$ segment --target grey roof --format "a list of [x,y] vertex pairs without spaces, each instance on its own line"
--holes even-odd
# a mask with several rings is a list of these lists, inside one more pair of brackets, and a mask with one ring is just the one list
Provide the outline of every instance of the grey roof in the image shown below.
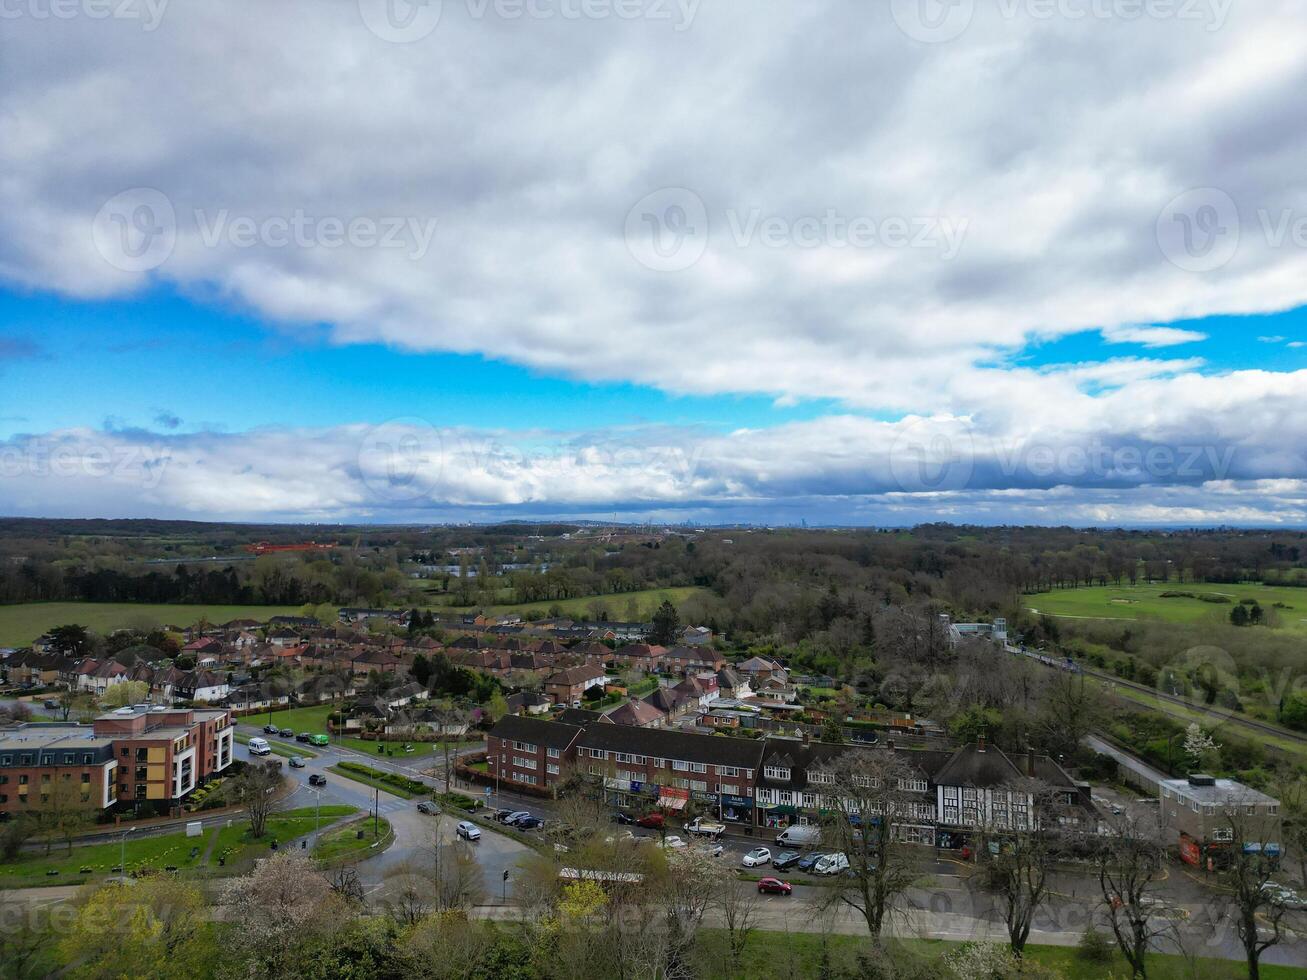
[[559,722],[512,715],[507,715],[501,719],[490,733],[492,736],[508,740],[521,741],[556,749],[567,749],[583,731],[580,727]]
[[1186,779],[1163,779],[1159,785],[1175,794],[1205,804],[1225,804],[1232,803],[1255,804],[1278,804],[1278,800],[1237,781],[1224,778],[1216,778],[1211,785],[1193,785]]
[[711,735],[700,735],[662,729],[629,727],[615,724],[597,724],[589,726],[577,741],[577,746],[609,751],[624,752],[662,758],[729,766],[754,770],[759,766],[763,752],[763,742],[759,741]]

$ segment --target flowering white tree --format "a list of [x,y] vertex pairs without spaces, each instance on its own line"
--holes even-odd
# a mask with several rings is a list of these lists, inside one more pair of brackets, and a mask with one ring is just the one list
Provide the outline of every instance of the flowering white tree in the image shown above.
[[1206,754],[1222,747],[1212,737],[1204,732],[1197,722],[1190,724],[1186,730],[1183,746],[1185,752],[1196,764],[1200,762]]

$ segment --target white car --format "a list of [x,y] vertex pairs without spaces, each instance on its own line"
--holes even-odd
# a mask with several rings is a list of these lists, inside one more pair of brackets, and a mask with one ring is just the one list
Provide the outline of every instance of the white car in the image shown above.
[[670,849],[682,849],[687,847],[686,842],[679,836],[672,835],[665,838],[662,843],[662,847]]
[[847,856],[843,853],[833,853],[823,856],[814,867],[814,873],[820,875],[835,875],[848,869],[850,865]]
[[771,853],[769,849],[765,847],[759,847],[751,850],[744,855],[742,859],[742,866],[750,868],[760,866],[770,863],[771,859]]
[[461,821],[457,823],[456,832],[457,836],[469,841],[479,841],[481,837],[481,832],[476,825],[468,821]]

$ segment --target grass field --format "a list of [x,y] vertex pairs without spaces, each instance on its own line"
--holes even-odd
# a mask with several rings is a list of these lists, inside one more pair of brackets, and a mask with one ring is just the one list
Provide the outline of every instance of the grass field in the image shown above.
[[[376,821],[374,828],[374,819],[366,818],[343,825],[320,836],[311,854],[315,859],[325,862],[334,862],[361,856],[368,856],[370,852],[375,852],[372,845],[379,840],[385,842],[391,837],[390,823],[383,817]],[[357,835],[358,830],[364,830],[364,836],[360,839]]]
[[[24,852],[17,860],[0,864],[0,882],[10,887],[23,884],[74,884],[80,880],[113,873],[123,855],[123,846],[116,842],[73,846],[71,854],[57,841],[51,854]],[[269,817],[266,836],[258,841],[249,837],[247,824],[240,818],[234,818],[232,826],[220,828],[210,861],[213,865],[221,855],[231,862],[264,853],[272,840],[285,841],[312,831],[315,823],[314,809],[309,807],[277,813]],[[198,868],[214,831],[208,828],[200,837],[187,837],[184,832],[147,837],[134,834],[126,838],[125,853],[127,871],[147,869],[161,870],[168,865],[183,870]],[[346,805],[322,806],[320,816],[324,823],[357,812],[355,807]],[[88,875],[79,873],[83,866],[92,869]],[[48,875],[51,869],[59,872],[58,876]]]
[[[737,980],[759,978],[816,978],[820,976],[822,936],[818,933],[757,931],[750,936],[738,971],[729,970],[725,956],[711,958],[704,975],[715,980]],[[1206,959],[1186,960],[1180,956],[1154,955],[1148,961],[1149,980],[1243,980],[1247,975],[1246,965],[1241,962]],[[1069,980],[1099,980],[1107,976],[1128,977],[1130,972],[1123,959],[1117,956],[1109,963],[1088,962],[1079,957],[1075,947],[1026,946],[1026,957],[1054,969]],[[906,940],[891,944],[898,954],[933,961],[958,948],[958,943],[926,940]],[[870,945],[865,938],[834,933],[827,938],[831,963],[838,967],[860,950],[867,951]],[[1299,967],[1263,965],[1260,972],[1263,980],[1295,980],[1305,974]],[[705,941],[724,943],[725,937],[719,930],[702,930]]]
[[264,621],[275,615],[297,615],[300,607],[269,606],[201,605],[67,602],[46,603],[29,603],[0,606],[0,646],[17,647],[29,644],[54,626],[77,623],[102,634],[120,628],[151,628],[164,625],[188,626],[203,618],[218,625],[235,619],[253,619]]
[[[493,613],[514,612],[542,617],[548,616],[551,609],[556,606],[562,610],[561,615],[574,618],[588,616],[596,603],[602,604],[608,610],[608,618],[617,621],[625,621],[629,604],[634,601],[638,607],[640,621],[648,620],[661,603],[666,600],[678,605],[693,596],[708,591],[698,587],[675,587],[584,597],[572,599],[524,603],[505,603],[489,607],[487,611]],[[469,611],[475,607],[433,606],[432,611],[437,613],[456,610]]]
[[[1258,585],[1194,584],[1172,585],[1100,586],[1057,590],[1023,597],[1026,607],[1044,614],[1062,617],[1090,619],[1148,620],[1189,624],[1214,623],[1227,624],[1232,605],[1245,598],[1254,599],[1268,612],[1277,616],[1279,628],[1307,634],[1307,589]],[[1216,603],[1188,597],[1162,597],[1165,592],[1181,592],[1218,595],[1229,599],[1230,603]]]
[[[352,737],[331,737],[332,744],[352,749],[367,755],[378,755],[378,744],[383,745],[397,759],[426,759],[443,752],[440,743],[412,742],[413,752],[403,752],[399,742],[379,742]],[[317,705],[317,706],[284,710],[274,710],[271,714],[271,723],[280,727],[292,728],[295,732],[327,733],[327,718],[333,709],[331,705]],[[246,716],[240,719],[241,723],[261,727],[269,722],[269,713],[264,712]],[[309,752],[292,749],[292,754],[309,756]],[[465,747],[466,743],[458,743],[458,747]],[[270,743],[275,753],[277,748]]]

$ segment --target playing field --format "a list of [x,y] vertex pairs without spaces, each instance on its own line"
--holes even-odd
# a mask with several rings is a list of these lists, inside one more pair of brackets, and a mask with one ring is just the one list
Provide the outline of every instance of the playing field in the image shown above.
[[[1254,599],[1277,618],[1279,627],[1307,634],[1307,588],[1271,587],[1255,584],[1234,585],[1222,584],[1175,584],[1130,586],[1082,587],[1023,596],[1026,607],[1039,613],[1062,617],[1088,619],[1151,620],[1180,623],[1228,623],[1231,606],[1243,599]],[[1228,603],[1209,602],[1195,597],[1204,593],[1229,599]],[[1164,596],[1164,593],[1191,593],[1193,597],[1182,595]]]
[[298,615],[300,607],[262,606],[108,603],[70,602],[46,603],[29,603],[0,606],[0,647],[18,647],[27,645],[54,626],[76,623],[103,634],[121,628],[152,628],[164,625],[188,626],[203,618],[216,625],[236,619],[252,619],[264,621],[275,615]]
[[[588,617],[593,607],[597,604],[607,608],[609,620],[624,621],[628,614],[628,608],[633,601],[638,609],[637,621],[647,621],[664,600],[668,600],[677,605],[689,598],[708,591],[698,587],[673,587],[575,598],[571,599],[513,604],[505,603],[488,608],[490,613],[516,612],[526,615],[543,617],[550,615],[550,610],[556,606],[560,608],[562,616],[577,618]],[[433,606],[433,611],[438,613],[442,611],[441,607]],[[451,606],[446,609],[460,608]]]

